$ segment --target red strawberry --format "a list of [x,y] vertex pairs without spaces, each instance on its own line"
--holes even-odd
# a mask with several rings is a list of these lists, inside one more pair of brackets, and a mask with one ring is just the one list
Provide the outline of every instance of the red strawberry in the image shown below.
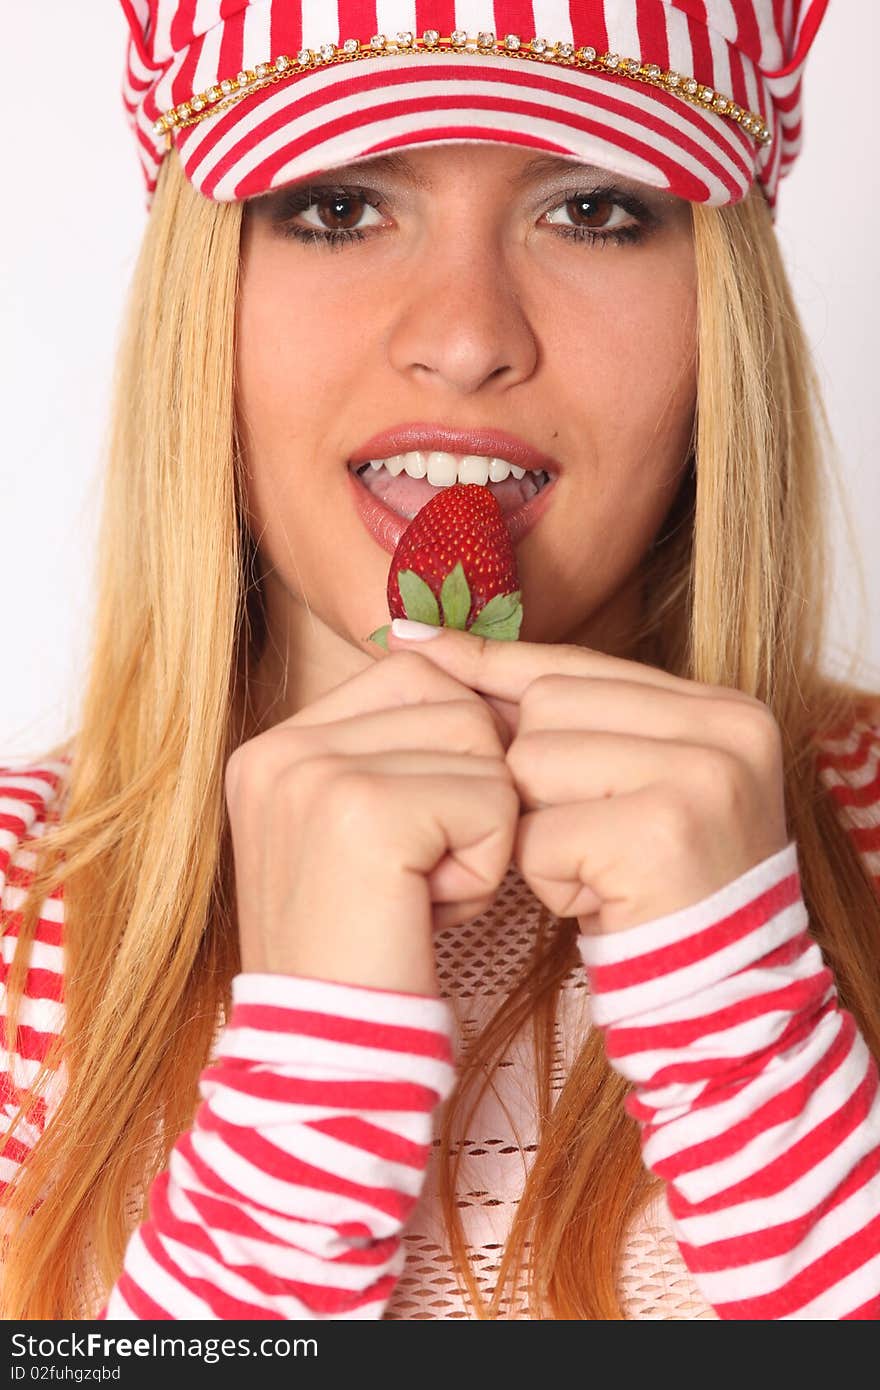
[[[517,640],[522,619],[521,595],[514,551],[500,506],[491,491],[483,485],[456,483],[433,496],[415,515],[399,541],[390,566],[387,589],[388,608],[392,618],[401,617],[439,626],[445,625],[501,639]],[[388,628],[386,624],[369,638],[385,648]]]

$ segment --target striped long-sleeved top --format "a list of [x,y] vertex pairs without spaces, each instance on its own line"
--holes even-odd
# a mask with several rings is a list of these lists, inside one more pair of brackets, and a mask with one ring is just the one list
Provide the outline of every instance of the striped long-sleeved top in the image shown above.
[[[793,843],[700,903],[616,935],[579,937],[580,962],[565,983],[556,1090],[588,1027],[601,1027],[610,1061],[633,1085],[627,1105],[640,1124],[645,1163],[664,1182],[662,1202],[626,1249],[620,1284],[628,1317],[841,1318],[880,1317],[880,1108],[876,1067],[850,1015],[838,1007],[834,981],[812,937]],[[477,1005],[498,1001],[529,944],[518,920],[537,905],[512,866],[495,906],[473,923],[438,934],[439,999],[294,976],[239,974],[233,982],[233,1004],[200,1080],[200,1106],[150,1190],[149,1218],[132,1231],[118,1283],[102,1293],[101,1316],[113,1319],[358,1319],[472,1316],[452,1285],[431,1176],[439,1108],[452,1089],[457,1051],[476,1030]],[[18,1052],[5,1052],[5,984],[33,862],[32,844],[61,813],[69,765],[51,762],[0,768],[0,887],[7,920],[0,991],[0,1078],[6,1122],[63,1021],[63,887],[44,902],[29,965]],[[484,1288],[536,1144],[508,1140],[495,1115],[462,1140],[473,1169],[461,1203],[479,1217],[470,1246]],[[864,721],[826,741],[820,754],[822,777],[870,874],[880,890],[880,722]],[[0,1192],[50,1119],[63,1089],[63,1064],[44,1103],[0,1158]],[[514,1053],[500,1068],[527,1119],[527,1054]],[[642,1274],[647,1248],[655,1254],[651,1290]]]

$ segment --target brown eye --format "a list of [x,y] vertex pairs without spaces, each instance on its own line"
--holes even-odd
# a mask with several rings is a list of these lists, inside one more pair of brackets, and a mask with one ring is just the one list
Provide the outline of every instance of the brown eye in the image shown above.
[[578,197],[567,200],[565,206],[574,224],[595,229],[604,229],[612,219],[617,205],[609,198],[594,196],[578,196]]
[[359,219],[362,215],[365,200],[357,195],[345,194],[330,194],[315,200],[313,204],[322,223],[329,230],[349,230],[356,226]]

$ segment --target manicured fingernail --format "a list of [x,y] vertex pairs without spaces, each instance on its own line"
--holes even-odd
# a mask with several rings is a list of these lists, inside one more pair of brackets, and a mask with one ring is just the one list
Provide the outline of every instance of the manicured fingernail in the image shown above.
[[421,642],[430,640],[440,635],[441,627],[406,619],[394,618],[391,624],[391,629],[395,636],[412,641]]

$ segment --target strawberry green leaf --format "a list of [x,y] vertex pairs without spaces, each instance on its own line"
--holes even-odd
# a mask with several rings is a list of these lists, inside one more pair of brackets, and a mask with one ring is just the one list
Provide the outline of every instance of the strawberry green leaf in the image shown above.
[[520,605],[521,595],[521,589],[508,594],[498,594],[491,598],[476,615],[474,621],[484,624],[491,623],[507,618],[513,614]]
[[446,626],[462,630],[465,629],[470,610],[472,599],[470,589],[460,560],[443,581],[441,589],[441,603]]
[[497,622],[481,625],[480,620],[476,620],[469,630],[472,634],[498,640],[517,640],[523,615],[521,606],[514,615]]
[[411,620],[435,626],[440,626],[440,613],[435,595],[425,581],[414,570],[402,570],[398,575],[398,583],[407,618]]
[[387,624],[374,631],[366,640],[373,641],[378,645],[387,651],[387,636],[390,630],[390,624]]

